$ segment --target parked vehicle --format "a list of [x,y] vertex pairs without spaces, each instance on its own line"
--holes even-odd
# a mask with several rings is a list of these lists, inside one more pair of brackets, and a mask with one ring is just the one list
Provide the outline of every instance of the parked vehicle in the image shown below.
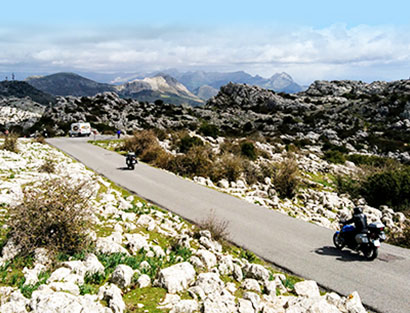
[[90,136],[91,134],[91,127],[90,123],[83,123],[79,122],[81,123],[73,123],[71,124],[71,128],[69,131],[69,135],[70,137],[79,136]]
[[128,152],[126,155],[126,162],[128,169],[133,170],[134,170],[135,166],[138,162],[136,158],[136,156],[134,152]]
[[341,226],[341,230],[336,232],[333,237],[333,242],[336,247],[341,250],[346,246],[351,249],[357,251],[361,251],[367,260],[374,260],[378,255],[378,249],[382,242],[386,240],[386,236],[384,230],[385,225],[379,222],[369,224],[367,232],[363,233],[356,234],[355,227],[352,225],[345,225],[342,221]]

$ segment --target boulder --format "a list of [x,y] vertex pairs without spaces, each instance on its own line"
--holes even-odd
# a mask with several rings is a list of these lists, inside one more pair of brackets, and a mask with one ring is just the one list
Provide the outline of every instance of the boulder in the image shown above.
[[196,312],[199,310],[199,306],[197,301],[195,300],[182,300],[180,301],[174,305],[170,311],[170,313],[191,313]]
[[151,282],[151,280],[149,276],[145,274],[144,274],[140,276],[137,281],[139,288],[142,288],[150,286]]
[[158,284],[161,287],[165,288],[170,293],[176,293],[187,289],[190,284],[194,281],[196,272],[194,268],[191,264],[187,262],[183,262],[169,267],[161,270],[159,273]]
[[249,265],[245,267],[244,271],[247,278],[253,278],[255,279],[264,281],[269,279],[270,275],[269,271],[263,266],[258,264],[249,264]]
[[305,280],[307,281],[302,281],[297,283],[294,285],[295,291],[298,296],[306,297],[310,298],[319,297],[320,295],[319,289],[316,282],[311,280]]
[[131,283],[132,277],[134,273],[133,269],[129,266],[124,264],[119,264],[115,269],[110,279],[111,282],[122,288],[128,287]]
[[99,291],[98,295],[99,299],[104,300],[108,303],[109,308],[111,309],[113,313],[121,313],[125,312],[126,308],[126,306],[123,300],[121,291],[116,285],[112,284],[106,284],[99,288]]
[[248,300],[242,299],[238,299],[238,313],[255,313],[255,311],[252,305],[252,302]]
[[207,250],[201,249],[197,251],[196,254],[200,259],[207,269],[209,269],[215,266],[216,266],[217,262],[216,256],[211,252]]

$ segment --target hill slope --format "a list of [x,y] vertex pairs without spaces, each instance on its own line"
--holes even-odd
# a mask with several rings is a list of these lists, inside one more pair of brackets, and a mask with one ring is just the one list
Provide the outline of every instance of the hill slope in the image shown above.
[[110,91],[115,91],[114,87],[108,84],[99,83],[76,74],[72,73],[58,73],[50,75],[41,77],[32,77],[25,79],[28,83],[36,88],[48,93],[55,95],[64,96],[93,96],[98,93]]
[[2,81],[0,84],[0,98],[4,98],[13,97],[21,99],[28,97],[32,99],[33,101],[43,105],[48,105],[51,103],[55,103],[56,99],[52,96],[35,88],[29,84],[25,82],[21,81]]

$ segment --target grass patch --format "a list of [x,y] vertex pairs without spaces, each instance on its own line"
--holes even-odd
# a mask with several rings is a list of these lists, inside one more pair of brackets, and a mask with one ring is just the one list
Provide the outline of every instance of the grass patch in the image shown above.
[[[166,294],[166,290],[162,288],[156,287],[148,287],[144,288],[139,288],[133,289],[123,295],[123,299],[127,307],[127,313],[143,313],[145,312],[160,313],[164,312],[164,309],[158,309],[157,307]],[[142,304],[143,306],[142,308],[138,308],[138,304]]]

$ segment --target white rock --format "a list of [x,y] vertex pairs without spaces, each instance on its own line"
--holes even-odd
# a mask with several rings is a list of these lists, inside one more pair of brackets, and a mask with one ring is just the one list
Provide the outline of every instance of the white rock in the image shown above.
[[311,280],[305,280],[307,281],[302,281],[297,283],[294,285],[295,291],[298,296],[306,297],[310,298],[319,297],[320,295],[319,289],[316,282]]
[[143,288],[147,287],[151,285],[151,280],[149,276],[145,274],[144,274],[140,276],[137,281],[139,288]]
[[24,297],[21,293],[20,290],[13,291],[13,288],[9,287],[0,287],[0,312],[3,313],[25,313],[27,312],[26,308],[29,302],[29,300]]
[[64,282],[82,285],[83,283],[84,285],[84,277],[80,275],[74,274],[72,274],[71,270],[68,268],[64,267],[60,267],[51,274],[47,281],[48,283],[55,282]]
[[353,292],[353,293],[346,297],[344,305],[345,305],[345,307],[349,313],[365,313],[367,312],[363,306],[359,295],[357,292]]
[[160,301],[158,308],[161,309],[171,309],[174,305],[180,301],[180,296],[175,294],[168,294],[170,293],[166,294],[164,299],[161,303]]
[[185,263],[180,263],[167,268],[160,270],[159,275],[158,282],[160,286],[167,289],[169,293],[176,293],[187,289],[190,284],[194,281],[195,277],[195,270],[191,264],[187,262],[183,262]]
[[180,301],[174,305],[170,311],[170,313],[191,313],[196,312],[199,310],[199,306],[197,301],[193,300],[182,300]]
[[108,285],[107,284],[99,288],[99,292],[98,295],[99,299],[104,300],[108,303],[109,308],[111,308],[114,313],[121,313],[125,312],[126,306],[123,300],[122,296],[121,291],[116,285],[112,284]]
[[252,302],[248,300],[242,299],[238,299],[238,313],[254,313],[255,311],[252,305]]
[[242,282],[241,286],[244,290],[260,292],[260,287],[258,281],[254,279],[248,278]]
[[146,238],[143,236],[139,234],[126,234],[125,236],[127,241],[127,245],[133,253],[137,253],[142,249],[147,249],[148,251],[149,245]]
[[94,254],[90,253],[89,255],[88,253],[83,263],[85,267],[86,271],[86,273],[94,274],[95,273],[99,273],[103,274],[105,270],[104,266],[101,263],[98,259]]
[[261,300],[259,295],[253,292],[244,292],[243,296],[243,300],[244,299],[251,301],[252,305],[256,312],[259,312],[261,304]]
[[39,288],[39,290],[33,292],[29,305],[32,313],[44,313],[48,312],[59,313],[68,313],[66,312],[74,313],[89,312],[108,313],[107,309],[100,304],[96,296],[77,296],[64,292],[53,292],[48,288]]
[[73,283],[61,282],[53,282],[47,285],[47,286],[52,290],[56,292],[60,291],[64,291],[70,293],[74,295],[80,295],[80,291],[78,285]]
[[133,269],[129,266],[124,264],[119,264],[115,269],[110,279],[111,282],[122,288],[128,287],[131,283],[132,277],[134,273]]
[[222,280],[220,278],[218,274],[210,272],[206,273],[203,273],[199,274],[195,283],[195,286],[200,287],[206,295],[214,294],[218,294],[221,293],[222,289],[224,288],[224,284]]
[[216,266],[217,262],[216,257],[213,253],[207,250],[205,250],[201,249],[197,251],[196,254],[201,260],[207,269],[209,269],[215,266]]
[[122,248],[121,244],[116,243],[109,239],[103,238],[98,238],[96,242],[96,247],[97,251],[98,251],[105,254],[122,253],[129,255],[128,251],[123,247]]
[[222,180],[218,181],[217,186],[218,184],[218,187],[226,189],[230,188],[229,187],[229,182],[225,179],[220,179]]
[[270,276],[269,272],[264,266],[257,264],[251,264],[247,266],[246,265],[244,272],[245,272],[245,276],[249,278],[256,278],[254,279],[265,281],[263,280],[268,280]]

